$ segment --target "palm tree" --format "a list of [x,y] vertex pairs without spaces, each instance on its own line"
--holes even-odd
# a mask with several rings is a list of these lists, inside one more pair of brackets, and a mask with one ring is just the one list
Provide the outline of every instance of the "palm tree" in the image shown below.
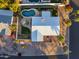
[[66,4],[67,4],[67,0],[63,0],[63,3]]
[[70,15],[71,16],[75,16],[75,18],[78,14],[79,16],[79,10],[77,10]]
[[79,14],[79,10],[78,11],[77,9],[76,14]]
[[11,4],[10,3],[9,9],[14,12],[16,13],[17,12],[19,8],[19,4],[15,3]]
[[15,1],[18,5],[20,2],[20,0],[15,0]]
[[0,8],[6,8],[8,5],[8,0],[0,0]]
[[12,11],[16,13],[18,11],[19,5],[19,0],[13,1],[15,0],[0,0],[0,8],[8,8]]
[[65,23],[67,27],[69,27],[73,24],[72,23],[70,19],[68,20],[66,20]]
[[78,22],[79,22],[79,17],[78,17],[73,21]]
[[64,41],[64,36],[62,35],[60,35],[57,37],[59,41],[63,43]]
[[[0,0],[0,8],[9,8],[11,11],[16,12],[17,12],[19,7],[18,8],[19,5],[17,4],[20,4],[15,1],[14,3],[13,0]],[[11,3],[11,1],[12,1],[12,2]]]
[[73,11],[73,7],[72,9],[71,5],[66,5],[65,8],[66,11],[69,12],[69,13]]
[[9,27],[12,32],[16,31],[16,24],[11,24],[10,27]]

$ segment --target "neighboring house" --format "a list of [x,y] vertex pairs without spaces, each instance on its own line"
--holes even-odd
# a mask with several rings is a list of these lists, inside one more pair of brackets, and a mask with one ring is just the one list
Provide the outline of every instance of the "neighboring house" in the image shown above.
[[22,3],[36,3],[39,2],[37,3],[42,2],[51,2],[51,0],[22,0]]
[[10,24],[14,23],[13,22],[13,12],[8,10],[0,10],[0,35],[10,35],[10,29],[8,28]]
[[20,2],[24,3],[22,4],[29,3],[62,3],[64,1],[62,0],[21,0]]
[[60,18],[57,16],[53,17],[55,16],[51,16],[51,12],[49,11],[42,11],[42,17],[32,17],[32,34],[31,35],[32,41],[36,42],[43,41],[44,36],[58,36],[60,33]]

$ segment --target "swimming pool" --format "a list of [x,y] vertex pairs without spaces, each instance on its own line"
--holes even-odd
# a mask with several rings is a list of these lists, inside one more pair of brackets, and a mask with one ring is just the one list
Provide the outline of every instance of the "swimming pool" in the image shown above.
[[23,11],[22,9],[21,16],[26,17],[31,17],[36,15],[36,9],[28,9],[30,10],[25,9]]

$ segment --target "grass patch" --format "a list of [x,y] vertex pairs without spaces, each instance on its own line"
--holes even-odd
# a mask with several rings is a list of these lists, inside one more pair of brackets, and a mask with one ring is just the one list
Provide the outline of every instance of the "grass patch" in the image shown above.
[[21,33],[24,34],[31,34],[31,30],[26,27],[23,27],[22,25]]

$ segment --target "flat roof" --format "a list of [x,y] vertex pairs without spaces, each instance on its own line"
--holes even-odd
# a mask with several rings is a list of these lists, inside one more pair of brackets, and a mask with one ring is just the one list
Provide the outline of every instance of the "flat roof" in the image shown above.
[[[35,41],[34,38],[37,38],[38,41],[41,41],[39,38],[42,38],[42,40],[44,39],[42,37],[46,35],[46,36],[50,36],[51,35],[51,36],[58,36],[60,34],[60,18],[57,16],[57,17],[51,16],[51,14],[50,11],[46,11],[46,12],[45,11],[42,11],[42,17],[32,17],[32,40],[34,40]],[[38,38],[38,37],[40,37]],[[35,37],[36,36],[36,37]],[[38,39],[39,39],[39,40]]]
[[13,18],[12,20],[13,16],[13,12],[9,10],[0,10],[0,35],[9,35],[10,33],[8,28],[8,24],[12,24]]
[[50,17],[52,18],[48,17],[44,18],[40,17],[33,17],[32,20],[32,26],[59,26],[59,17]]
[[13,12],[8,10],[0,10],[0,23],[3,22],[4,23],[11,24],[12,20]]
[[13,12],[9,10],[0,10],[0,15],[11,16],[13,16]]

